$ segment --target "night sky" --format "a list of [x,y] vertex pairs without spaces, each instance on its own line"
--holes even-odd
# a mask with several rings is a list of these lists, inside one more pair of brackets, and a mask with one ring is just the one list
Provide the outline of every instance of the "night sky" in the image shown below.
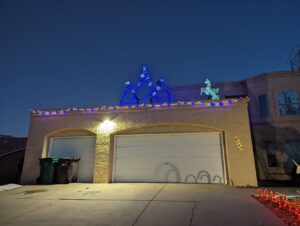
[[114,105],[119,103],[125,80],[136,82],[143,64],[147,64],[153,82],[163,76],[169,86],[202,82],[207,77],[214,81],[222,81],[239,80],[265,72],[285,70],[289,70],[288,59],[292,48],[300,44],[300,0],[259,0],[237,1],[163,0],[76,1],[46,0],[28,1],[0,0],[0,134],[19,136],[27,136],[29,125],[29,110],[33,108],[55,108],[60,107]]

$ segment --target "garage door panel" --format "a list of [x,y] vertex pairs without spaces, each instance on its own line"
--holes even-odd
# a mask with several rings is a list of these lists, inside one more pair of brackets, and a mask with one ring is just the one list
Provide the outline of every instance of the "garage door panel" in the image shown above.
[[178,147],[178,146],[170,148],[171,147],[156,147],[155,149],[152,147],[143,147],[139,148],[137,147],[133,147],[119,148],[117,154],[116,152],[116,157],[117,159],[122,158],[126,159],[127,158],[143,158],[147,157],[152,158],[157,158],[157,159],[165,157],[169,157],[170,155],[175,158],[184,158],[186,155],[186,150],[188,150],[188,152],[189,158],[199,156],[199,151],[201,152],[201,156],[205,157],[206,156],[210,156],[215,155],[218,159],[220,155],[220,146],[214,145],[212,146],[206,146],[204,147],[194,146]]
[[[131,158],[127,155],[125,154],[117,155],[119,156],[115,159],[118,160],[124,160],[124,161],[129,159],[130,160],[139,161],[145,159],[143,158],[152,159],[181,159],[182,161],[187,158],[187,153],[174,153],[173,155],[171,154],[165,153],[167,154],[162,153],[158,153],[159,158],[152,153],[150,154],[137,153],[139,154],[135,154],[135,156]],[[204,159],[219,159],[220,153],[218,152],[201,152],[201,158]],[[188,153],[188,154],[190,158],[187,159],[187,161],[190,161],[190,159],[199,157],[199,153],[195,152],[193,153]]]
[[[194,179],[194,183],[225,183],[218,181],[213,182],[211,178],[216,177],[223,178],[223,164],[221,146],[220,133],[196,133],[192,134],[152,134],[116,136],[114,181],[121,182],[186,182],[185,178]],[[197,179],[197,174],[206,173],[207,182]]]
[[[118,182],[158,182],[187,183],[224,183],[224,179],[221,175],[217,175],[212,172],[204,171],[196,172],[183,171],[179,173],[173,170],[170,170],[166,171],[162,172],[164,173],[155,174],[152,172],[148,172],[143,175],[143,177],[141,177],[135,174],[129,179],[128,177],[124,176],[125,174],[118,175]],[[147,178],[147,181],[145,181],[145,178]]]
[[[117,147],[142,147],[149,146],[153,145],[153,143],[170,146],[186,146],[191,144],[195,145],[204,146],[214,144],[220,144],[220,140],[219,135],[213,134],[203,134],[201,140],[199,140],[199,135],[185,134],[168,134],[161,137],[161,134],[154,135],[154,134],[150,136],[152,137],[147,137],[143,135],[135,135],[135,139],[135,143],[132,143],[132,138],[131,138],[133,135],[122,136],[122,138],[117,140]],[[184,135],[184,140],[180,139],[178,141],[178,137],[183,137]],[[166,143],[166,138],[170,142]]]
[[220,162],[216,163],[208,163],[213,159],[195,159],[193,160],[184,160],[174,161],[167,160],[159,162],[154,160],[150,160],[146,162],[127,161],[127,162],[123,161],[119,163],[116,167],[117,172],[120,171],[122,173],[126,171],[130,171],[134,172],[137,169],[141,169],[141,174],[147,171],[155,171],[163,168],[164,169],[172,169],[180,171],[187,171],[187,170],[199,172],[203,170],[211,171],[222,172],[222,165]]

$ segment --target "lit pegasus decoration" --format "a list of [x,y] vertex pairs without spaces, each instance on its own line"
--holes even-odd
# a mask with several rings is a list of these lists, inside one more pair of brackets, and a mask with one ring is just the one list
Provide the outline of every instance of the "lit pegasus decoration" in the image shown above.
[[219,100],[219,94],[218,96],[219,90],[219,88],[213,88],[211,87],[211,83],[209,79],[206,79],[204,83],[206,84],[206,87],[202,87],[201,90],[200,96],[201,94],[202,96],[202,93],[206,94],[207,96],[211,96],[211,99],[214,100]]

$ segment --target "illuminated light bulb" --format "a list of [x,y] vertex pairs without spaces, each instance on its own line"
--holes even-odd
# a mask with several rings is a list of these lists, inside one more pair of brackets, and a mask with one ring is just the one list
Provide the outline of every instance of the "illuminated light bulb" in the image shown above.
[[99,132],[108,133],[112,132],[116,126],[116,123],[107,119],[98,126],[98,130]]

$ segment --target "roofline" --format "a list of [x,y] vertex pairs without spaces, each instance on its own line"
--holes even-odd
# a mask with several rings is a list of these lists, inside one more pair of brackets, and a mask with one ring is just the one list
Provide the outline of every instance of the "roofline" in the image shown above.
[[141,104],[137,105],[117,106],[103,106],[99,107],[79,108],[71,107],[73,108],[55,109],[34,109],[30,111],[31,118],[36,116],[41,117],[58,116],[62,116],[74,113],[84,114],[85,113],[89,114],[92,113],[106,113],[113,112],[111,113],[121,112],[125,112],[139,110],[164,110],[173,109],[192,106],[201,108],[216,107],[227,107],[231,106],[236,103],[241,102],[248,102],[250,98],[246,97],[247,98],[236,98],[216,100],[209,100],[187,101],[178,101],[169,103],[157,104]]
[[277,71],[275,72],[267,72],[257,75],[248,77],[248,78],[245,79],[248,80],[252,80],[264,78],[272,78],[287,77],[287,76],[289,77],[300,76],[300,71]]
[[[180,85],[170,86],[169,88],[170,90],[177,89],[183,89],[187,88],[188,89],[192,87],[199,88],[203,87],[204,85],[205,87],[205,83],[203,82],[201,83],[188,84]],[[239,81],[234,81],[218,82],[211,82],[213,86],[217,86],[215,87],[222,86],[233,86],[238,85],[236,86],[240,85],[240,84],[245,82],[245,80],[237,80]]]
[[5,157],[9,155],[13,154],[17,152],[23,151],[24,149],[24,152],[26,148],[24,147],[25,148],[18,149],[13,151],[7,152],[1,155],[0,154],[0,158]]
[[[230,85],[234,86],[235,85],[239,85],[242,83],[246,82],[247,80],[260,79],[265,77],[272,78],[284,77],[288,76],[292,77],[296,76],[300,76],[300,71],[277,71],[273,72],[267,72],[260,74],[252,76],[249,76],[244,79],[240,80],[233,81],[217,82],[213,82],[211,83],[215,86]],[[186,84],[182,85],[178,85],[170,86],[169,88],[170,90],[177,89],[188,89],[192,87],[196,88],[200,88],[204,86],[202,85],[205,85],[203,81],[202,83]]]

